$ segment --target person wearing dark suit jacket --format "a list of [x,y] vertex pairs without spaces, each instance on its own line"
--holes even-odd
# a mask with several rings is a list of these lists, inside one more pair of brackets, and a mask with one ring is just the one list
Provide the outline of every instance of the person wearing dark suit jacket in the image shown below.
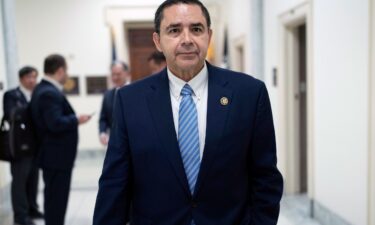
[[46,75],[40,83],[36,87],[33,93],[31,101],[31,112],[33,121],[38,132],[37,136],[39,148],[38,161],[40,167],[42,168],[45,187],[44,192],[44,201],[45,225],[63,225],[68,201],[72,171],[77,151],[78,137],[78,125],[87,122],[91,116],[85,115],[77,116],[63,93],[63,85],[67,78],[67,66],[64,57],[55,54],[47,57],[44,62],[44,71]]
[[[12,206],[14,214],[14,223],[22,225],[30,225],[34,224],[31,219],[36,219],[43,218],[43,214],[39,211],[37,201],[38,184],[39,172],[35,162],[35,156],[25,156],[11,162],[11,172],[12,176],[11,189]],[[19,70],[19,76],[20,86],[14,89],[5,92],[3,100],[4,118],[6,121],[10,121],[14,110],[18,107],[27,107],[30,101],[32,92],[36,84],[38,73],[36,69],[29,66],[25,66]]]
[[206,62],[205,58],[212,34],[209,13],[199,0],[166,0],[158,8],[155,14],[155,31],[153,38],[157,49],[163,52],[167,60],[167,69],[153,76],[120,89],[116,98],[113,126],[100,180],[93,221],[93,225],[124,225],[129,219],[132,225],[192,225],[273,225],[277,224],[283,187],[282,177],[276,166],[276,149],[274,128],[269,98],[264,83],[248,75],[215,67]]
[[100,142],[104,145],[108,144],[109,135],[112,122],[113,107],[115,95],[119,88],[130,83],[131,76],[129,72],[129,68],[127,64],[120,61],[116,61],[111,64],[111,80],[114,86],[115,87],[105,92],[103,98],[101,110],[99,120],[99,128]]

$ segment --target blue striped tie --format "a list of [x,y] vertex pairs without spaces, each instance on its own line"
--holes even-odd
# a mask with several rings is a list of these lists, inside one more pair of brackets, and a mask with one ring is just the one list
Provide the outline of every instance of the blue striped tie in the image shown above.
[[187,83],[183,88],[181,92],[182,99],[181,99],[179,111],[179,130],[178,132],[179,138],[178,138],[181,155],[184,165],[185,171],[188,181],[190,190],[193,195],[200,166],[200,152],[199,141],[198,122],[196,106],[194,102],[192,97],[193,91]]

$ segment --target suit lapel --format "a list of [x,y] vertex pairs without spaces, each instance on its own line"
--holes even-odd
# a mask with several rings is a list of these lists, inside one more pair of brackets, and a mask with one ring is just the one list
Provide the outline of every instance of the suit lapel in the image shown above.
[[[232,90],[226,87],[228,82],[225,78],[223,72],[213,67],[207,63],[208,71],[208,94],[207,113],[207,117],[206,138],[204,151],[199,173],[197,180],[195,189],[194,196],[196,196],[201,188],[207,174],[214,158],[215,158],[218,152],[220,143],[224,130],[227,119],[228,113],[231,107],[232,94]],[[228,105],[222,105],[220,100],[225,96],[229,101]]]
[[26,98],[22,91],[21,91],[20,87],[17,87],[16,92],[18,99],[19,97],[20,102],[20,106],[24,105],[28,103]]
[[[194,196],[196,196],[200,189],[208,172],[213,160],[217,155],[219,148],[221,138],[223,134],[228,113],[231,107],[232,94],[232,90],[226,87],[228,82],[224,77],[221,70],[216,69],[207,63],[209,77],[208,82],[207,122],[205,148],[195,189]],[[166,70],[163,70],[159,76],[159,79],[151,86],[151,90],[147,97],[148,105],[154,121],[154,123],[162,143],[163,151],[167,156],[169,161],[175,172],[177,178],[185,191],[190,195],[188,183],[182,161],[179,148],[173,120],[169,87],[169,83]],[[220,101],[224,97],[229,99],[229,105],[222,105]]]
[[166,69],[164,69],[160,74],[154,76],[159,76],[157,80],[151,87],[151,91],[148,95],[147,98],[149,109],[152,115],[156,129],[160,139],[161,139],[163,151],[166,155],[170,163],[173,168],[177,178],[185,191],[190,194],[188,183],[184,169],[183,164],[181,157],[174,125],[173,118],[169,87],[169,82]]

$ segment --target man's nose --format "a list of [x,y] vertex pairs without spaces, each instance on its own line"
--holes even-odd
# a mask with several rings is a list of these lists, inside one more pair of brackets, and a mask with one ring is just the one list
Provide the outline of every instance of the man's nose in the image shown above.
[[191,32],[187,29],[185,29],[182,34],[183,45],[184,44],[191,44],[192,42],[191,36]]

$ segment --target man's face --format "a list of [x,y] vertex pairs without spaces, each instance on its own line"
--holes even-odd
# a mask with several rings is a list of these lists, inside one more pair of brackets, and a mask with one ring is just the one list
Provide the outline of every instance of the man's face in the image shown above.
[[63,85],[65,84],[68,79],[67,66],[63,67],[62,67],[58,69],[59,79],[59,83]]
[[38,75],[36,71],[32,71],[24,76],[20,79],[20,83],[21,83],[23,87],[31,91],[33,90],[36,85],[37,81],[37,75]]
[[122,87],[126,82],[129,75],[128,72],[124,70],[123,66],[120,64],[115,64],[111,69],[111,78],[113,83],[115,87]]
[[177,75],[186,72],[196,74],[202,69],[207,52],[208,47],[211,39],[212,31],[207,26],[207,22],[200,7],[198,5],[190,4],[176,4],[178,5],[173,5],[164,9],[163,14],[163,18],[160,25],[160,34],[154,33],[153,36],[154,42],[159,51],[163,52],[166,58],[167,64],[170,70]]

